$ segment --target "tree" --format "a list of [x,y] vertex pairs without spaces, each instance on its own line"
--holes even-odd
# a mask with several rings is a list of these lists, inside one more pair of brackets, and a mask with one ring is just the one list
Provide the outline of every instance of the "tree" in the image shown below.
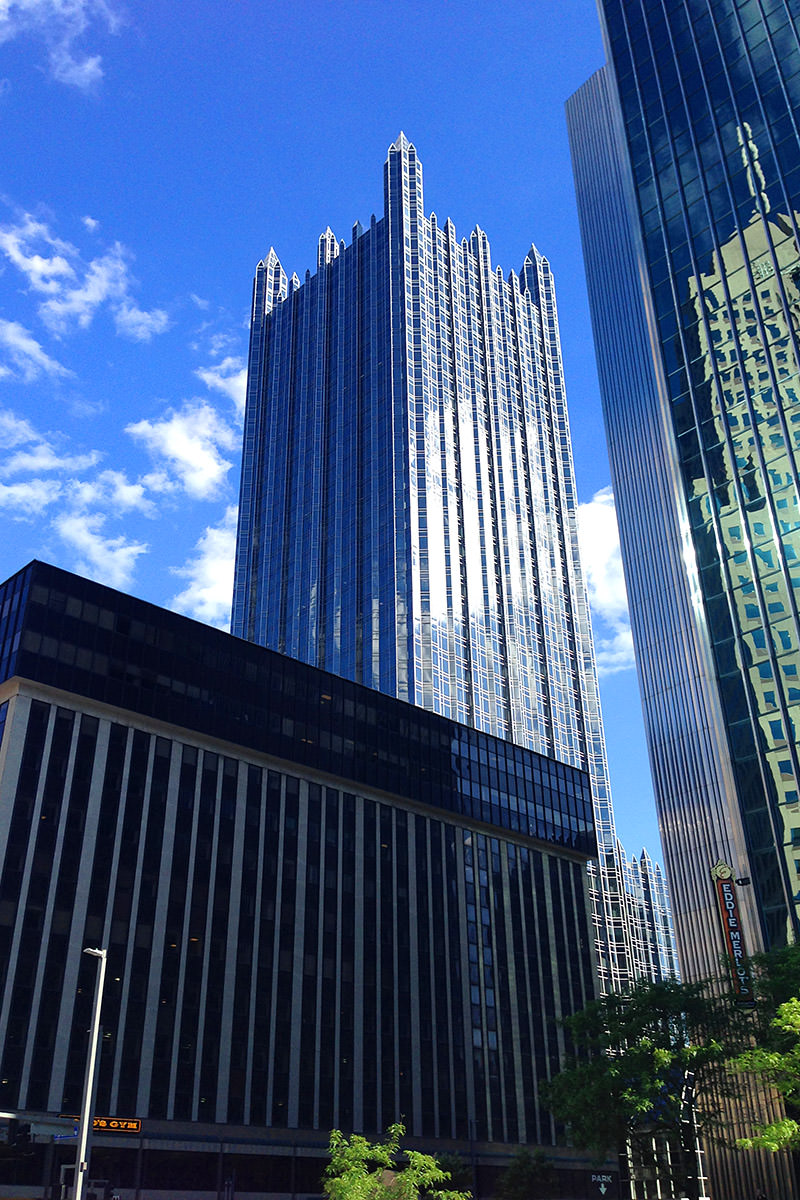
[[451,1186],[460,1191],[470,1191],[473,1185],[473,1167],[469,1160],[456,1152],[444,1152],[437,1155],[438,1165],[449,1174]]
[[532,1152],[524,1147],[514,1157],[509,1165],[499,1176],[494,1190],[495,1200],[530,1200],[554,1181],[554,1170],[547,1156],[541,1151]]
[[440,1185],[450,1182],[450,1173],[441,1166],[435,1157],[413,1150],[400,1150],[400,1143],[405,1133],[404,1125],[396,1123],[388,1127],[385,1141],[374,1143],[357,1134],[347,1137],[338,1130],[332,1130],[330,1137],[330,1162],[324,1174],[323,1187],[328,1200],[418,1200],[422,1196],[443,1200],[470,1200],[470,1193],[444,1189]]
[[751,1045],[731,1059],[730,1066],[735,1071],[752,1073],[774,1088],[783,1100],[787,1111],[783,1118],[757,1126],[752,1136],[738,1140],[737,1145],[744,1149],[763,1149],[771,1151],[800,1149],[800,1041],[800,945],[791,945],[753,957],[751,964],[757,1001],[751,1033]]
[[[670,1145],[674,1189],[691,1187],[694,1177],[694,1128],[707,1135],[719,1132],[719,1099],[734,1090],[724,1069],[733,1047],[740,1048],[737,1018],[729,1001],[716,997],[707,985],[640,981],[627,993],[604,996],[564,1022],[575,1051],[564,1070],[541,1088],[543,1100],[556,1118],[567,1125],[573,1144],[594,1154],[599,1162],[613,1152],[647,1170],[666,1170],[658,1155],[666,1143]],[[692,1094],[703,1094],[703,1104],[695,1110]]]
[[783,1099],[788,1109],[787,1117],[758,1127],[754,1136],[738,1140],[736,1144],[745,1149],[761,1148],[771,1151],[800,1149],[800,1124],[790,1113],[800,1111],[800,999],[794,997],[779,1005],[776,1016],[770,1024],[772,1034],[771,1045],[754,1046],[733,1059],[731,1064],[734,1070],[746,1071],[757,1075],[773,1086]]
[[765,1025],[773,1019],[779,1006],[789,999],[800,996],[800,944],[794,944],[753,956],[749,962],[757,999],[756,1014],[760,1014]]

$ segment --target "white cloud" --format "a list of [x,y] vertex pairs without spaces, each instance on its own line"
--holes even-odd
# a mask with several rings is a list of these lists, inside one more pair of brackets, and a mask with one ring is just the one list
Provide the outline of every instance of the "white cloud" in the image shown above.
[[80,471],[96,465],[100,457],[99,452],[94,451],[80,455],[60,455],[46,442],[42,441],[29,450],[21,450],[0,464],[0,474],[6,476],[23,473]]
[[[30,289],[46,297],[39,306],[38,314],[52,333],[63,336],[71,327],[88,328],[100,307],[106,304],[110,307],[118,333],[135,341],[146,341],[169,328],[168,314],[161,309],[143,310],[132,300],[131,292],[135,282],[129,271],[130,252],[119,242],[86,263],[76,247],[53,234],[47,224],[28,213],[23,213],[16,222],[0,226],[0,251],[25,278]],[[98,221],[85,216],[81,223],[92,233],[98,228]]]
[[[0,409],[0,449],[15,451],[0,458],[0,476],[6,477],[25,473],[38,476],[43,472],[64,474],[74,471],[82,471],[95,465],[101,457],[100,452],[94,451],[77,454],[68,454],[57,451],[50,440],[43,436],[25,419],[20,418],[8,409]],[[28,482],[41,483],[40,478]]]
[[108,0],[0,0],[0,44],[24,34],[36,37],[46,45],[51,76],[59,82],[85,90],[95,86],[103,76],[100,55],[87,54],[77,48],[76,44],[94,22],[103,23],[113,34],[122,20]]
[[219,493],[232,463],[222,456],[221,451],[234,451],[239,440],[233,430],[210,404],[200,401],[190,401],[179,411],[169,410],[164,418],[154,421],[145,420],[126,426],[126,432],[143,443],[157,462],[157,471],[152,475],[144,477],[144,482],[157,491],[159,479],[165,486],[160,490],[170,490],[171,476],[163,474],[166,466],[189,495],[201,499],[209,499]]
[[194,556],[183,567],[174,569],[173,573],[188,580],[188,586],[171,600],[171,608],[209,624],[227,629],[229,625],[232,598],[237,517],[237,506],[228,506],[222,521],[218,525],[207,527],[194,548]]
[[26,419],[18,417],[9,410],[0,409],[0,447],[9,448],[37,439],[38,435],[32,426]]
[[190,293],[190,298],[195,305],[201,310],[206,311],[210,306],[210,302],[206,299],[204,299],[193,293]]
[[0,483],[0,510],[7,516],[19,519],[32,519],[40,516],[43,510],[59,498],[62,491],[62,485],[56,480],[35,479],[8,485]]
[[116,588],[124,589],[130,585],[137,559],[149,549],[145,543],[132,541],[123,535],[108,537],[102,532],[106,519],[104,513],[67,512],[60,515],[52,522],[62,539],[78,556],[75,566],[77,572]]
[[633,648],[613,494],[610,488],[604,488],[595,494],[590,502],[578,505],[578,522],[581,557],[595,628],[595,648],[599,673],[607,675],[634,667]]
[[25,382],[31,382],[43,374],[53,377],[68,376],[73,373],[47,354],[29,331],[17,322],[8,321],[0,318],[0,351],[4,350],[16,371],[4,366],[2,376],[9,377],[18,373]]
[[114,320],[118,332],[136,341],[150,341],[153,335],[163,332],[168,328],[169,322],[168,316],[165,311],[157,309],[147,312],[140,309],[129,301],[123,301],[114,311]]
[[148,517],[154,517],[157,512],[156,506],[146,495],[146,488],[141,481],[131,483],[123,472],[107,468],[90,481],[69,480],[69,499],[72,506],[77,509],[98,508],[116,515],[137,511]]
[[[27,277],[29,284],[34,290],[46,293],[56,293],[63,285],[63,280],[73,278],[75,273],[69,259],[77,254],[75,247],[53,236],[45,224],[26,213],[19,224],[0,226],[0,251]],[[38,242],[56,252],[49,256],[32,251],[32,244]]]
[[51,72],[55,81],[77,87],[82,90],[88,90],[100,82],[104,74],[101,64],[102,61],[100,55],[76,57],[67,43],[62,43],[50,49],[49,58]]
[[198,368],[195,373],[206,385],[210,389],[216,389],[230,397],[234,403],[237,415],[242,418],[244,412],[246,395],[247,367],[239,356],[227,356],[219,363],[206,368]]
[[89,263],[82,281],[77,286],[65,289],[58,295],[53,296],[42,304],[39,311],[43,320],[55,332],[63,332],[74,317],[80,327],[85,328],[89,326],[98,307],[107,300],[123,300],[126,295],[128,286],[127,269],[123,247],[117,242],[110,252],[93,260]]

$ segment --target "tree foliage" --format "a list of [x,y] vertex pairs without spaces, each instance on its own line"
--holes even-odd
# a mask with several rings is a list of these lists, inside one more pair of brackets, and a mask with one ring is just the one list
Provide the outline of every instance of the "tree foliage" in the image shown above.
[[751,1031],[750,1045],[731,1059],[730,1065],[733,1071],[752,1073],[774,1088],[782,1098],[786,1107],[786,1115],[782,1118],[756,1127],[752,1136],[738,1140],[736,1144],[745,1149],[763,1149],[771,1151],[800,1149],[800,945],[791,945],[753,957],[751,964],[757,1000]]
[[507,1168],[500,1175],[494,1189],[495,1200],[530,1200],[554,1181],[554,1168],[545,1154],[541,1151],[532,1152],[524,1147],[514,1157]]
[[734,1070],[746,1071],[757,1075],[774,1087],[787,1105],[788,1113],[785,1118],[760,1126],[752,1137],[741,1139],[736,1144],[747,1149],[759,1148],[774,1151],[785,1149],[800,1149],[800,1123],[790,1114],[800,1112],[800,999],[794,997],[779,1005],[776,1016],[770,1024],[772,1034],[771,1045],[755,1045],[732,1060]]
[[[705,985],[640,981],[628,993],[604,996],[565,1021],[575,1052],[564,1070],[541,1088],[543,1099],[557,1119],[568,1125],[573,1144],[594,1153],[599,1160],[611,1152],[620,1153],[627,1142],[642,1138],[651,1139],[655,1130],[679,1139],[685,1127],[687,1079],[693,1076],[695,1090],[706,1089],[711,1076],[718,1085],[731,1050],[730,1016]],[[711,1102],[704,1104],[700,1122],[708,1133],[715,1124],[718,1113]]]
[[449,1174],[451,1187],[461,1191],[470,1191],[473,1185],[473,1167],[469,1160],[457,1152],[449,1152],[445,1151],[436,1155],[438,1165]]
[[435,1157],[413,1150],[401,1150],[400,1143],[405,1134],[404,1125],[397,1123],[389,1126],[384,1142],[372,1143],[356,1133],[349,1137],[334,1129],[330,1136],[330,1162],[325,1172],[323,1184],[325,1194],[332,1200],[419,1200],[420,1196],[431,1197],[435,1200],[469,1200],[470,1193],[447,1189],[441,1186],[450,1182],[450,1173],[441,1166]]
[[[794,944],[761,954],[755,955],[749,960],[757,999],[756,1016],[760,1017],[762,1026],[768,1026],[776,1014],[779,1006],[788,1000],[800,996],[800,945]],[[769,1038],[770,1034],[762,1029],[762,1036]]]

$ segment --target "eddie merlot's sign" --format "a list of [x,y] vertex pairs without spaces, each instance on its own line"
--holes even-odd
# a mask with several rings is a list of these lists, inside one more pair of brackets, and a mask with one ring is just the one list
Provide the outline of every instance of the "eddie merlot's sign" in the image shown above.
[[730,963],[734,989],[738,1005],[751,1007],[754,1003],[753,989],[748,966],[732,867],[720,861],[711,870],[711,876],[715,883],[719,911],[721,917],[726,949]]

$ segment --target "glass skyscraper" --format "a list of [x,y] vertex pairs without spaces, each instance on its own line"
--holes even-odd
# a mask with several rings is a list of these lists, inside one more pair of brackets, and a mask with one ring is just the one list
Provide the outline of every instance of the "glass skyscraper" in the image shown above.
[[797,732],[800,715],[800,516],[797,509],[800,456],[800,49],[797,0],[601,0],[609,64],[572,97],[567,106],[589,290],[635,644],[681,963],[690,979],[715,974],[725,947],[710,871],[719,861],[733,868],[747,952],[796,940],[800,899],[800,773]]
[[605,4],[610,64],[568,102],[587,267],[623,546],[670,879],[676,904],[679,946],[684,969],[693,976],[712,972],[721,949],[708,870],[721,858],[752,883],[740,889],[751,951],[795,938],[800,897],[800,797],[797,734],[800,700],[798,465],[800,461],[800,253],[797,238],[800,204],[800,50],[796,4],[725,0],[627,2]]
[[[255,279],[232,632],[590,772],[599,845],[600,887],[594,894],[602,987],[618,988],[629,980],[630,965],[587,602],[578,555],[575,490],[553,280],[548,262],[532,246],[519,275],[492,268],[488,239],[480,228],[459,242],[453,223],[424,215],[421,165],[413,145],[402,134],[387,152],[384,217],[353,228],[351,243],[339,242],[329,228],[320,238],[317,273],[289,280],[273,250],[258,267]],[[485,779],[487,799],[498,780]]]

